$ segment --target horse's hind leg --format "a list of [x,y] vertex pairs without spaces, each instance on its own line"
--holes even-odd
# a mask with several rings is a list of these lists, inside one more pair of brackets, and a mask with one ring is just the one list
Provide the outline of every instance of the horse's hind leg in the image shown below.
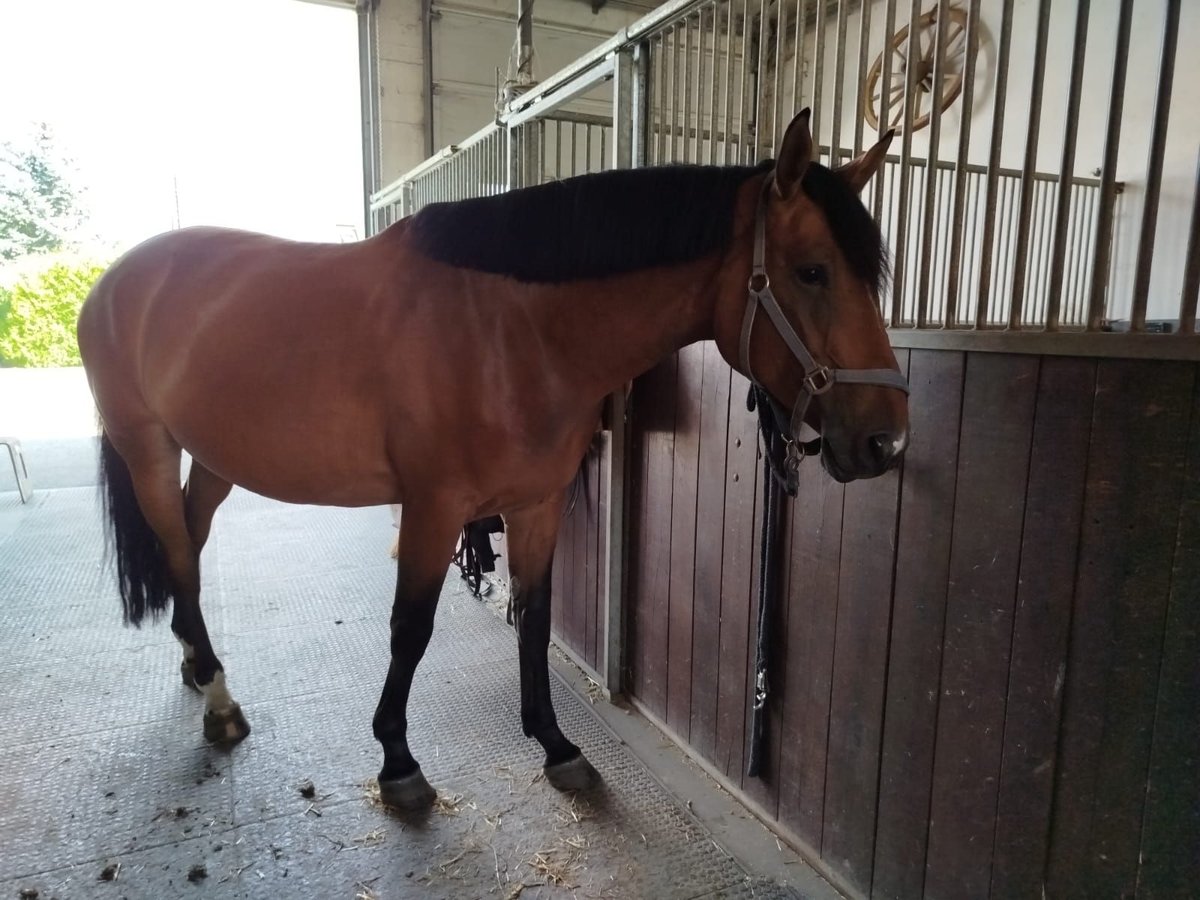
[[[198,561],[210,533],[212,519],[219,504],[228,496],[232,486],[193,459],[184,491],[184,514],[188,532]],[[196,680],[196,664],[197,646],[201,647],[201,656],[211,663],[201,667],[201,674],[213,674],[221,668],[215,657],[199,605],[199,591],[195,595],[185,594],[176,599],[173,607],[172,630],[183,647],[184,658],[181,664],[181,676],[186,685],[200,690]]]
[[548,781],[559,790],[581,790],[593,787],[600,782],[600,776],[575,745],[566,738],[559,728],[551,699],[547,656],[550,638],[551,566],[566,494],[560,494],[549,501],[505,517],[513,609],[519,645],[522,726],[524,733],[537,739],[545,751],[544,772]]
[[[213,512],[229,490],[210,473],[190,493],[195,499],[185,504],[185,494],[179,487],[180,447],[164,432],[156,433],[123,451],[139,508],[161,545],[173,596],[172,630],[184,646],[185,660],[183,674],[205,695],[204,734],[211,741],[227,744],[236,743],[249,734],[249,726],[226,686],[223,669],[213,650],[199,608],[200,583],[199,549],[207,535]],[[191,666],[186,665],[189,648],[191,652]],[[197,542],[189,526],[196,527]],[[192,477],[199,473],[193,464]]]
[[470,511],[442,503],[409,503],[405,507],[399,538],[397,587],[390,625],[391,660],[384,687],[373,721],[373,732],[383,747],[384,761],[379,776],[381,798],[386,804],[408,810],[420,810],[431,805],[437,794],[425,778],[409,747],[407,739],[407,705],[414,672],[427,647],[432,634],[437,604],[453,551],[454,541]]

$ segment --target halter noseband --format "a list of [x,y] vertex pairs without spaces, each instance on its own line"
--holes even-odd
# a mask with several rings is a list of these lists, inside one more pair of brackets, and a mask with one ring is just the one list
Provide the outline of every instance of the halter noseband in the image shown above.
[[[908,382],[901,373],[890,369],[851,369],[833,368],[817,362],[784,314],[770,287],[770,280],[765,267],[765,239],[767,203],[773,176],[769,174],[765,180],[756,213],[752,271],[748,283],[749,301],[744,315],[740,344],[740,362],[754,386],[769,399],[779,425],[789,424],[786,436],[789,468],[798,465],[800,452],[797,448],[796,439],[812,398],[828,392],[836,383],[875,385],[895,388],[908,394]],[[784,409],[755,378],[750,363],[750,341],[757,310],[761,305],[792,354],[805,372],[801,390],[788,417]],[[815,455],[819,450],[819,442],[809,442],[816,445],[803,447],[803,455]]]

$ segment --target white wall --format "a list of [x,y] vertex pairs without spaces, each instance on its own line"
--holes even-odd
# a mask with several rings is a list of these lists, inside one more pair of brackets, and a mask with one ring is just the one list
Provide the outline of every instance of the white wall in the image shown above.
[[[432,130],[436,149],[468,137],[495,118],[497,71],[502,82],[507,76],[510,50],[516,37],[516,0],[448,0],[435,4],[432,30],[434,98]],[[377,13],[380,98],[381,183],[386,184],[418,164],[426,155],[421,15],[420,0],[381,0]],[[537,0],[534,9],[534,77],[541,80],[559,70],[650,10],[654,2],[608,3],[595,15],[586,0]]]

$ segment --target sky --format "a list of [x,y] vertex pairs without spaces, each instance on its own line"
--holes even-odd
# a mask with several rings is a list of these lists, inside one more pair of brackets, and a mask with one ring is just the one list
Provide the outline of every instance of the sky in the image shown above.
[[296,239],[337,241],[362,234],[361,120],[359,102],[356,17],[354,11],[289,0],[0,0],[0,141],[20,139],[39,121],[51,125],[62,153],[74,159],[91,231],[118,251],[175,225],[203,224],[244,228]]

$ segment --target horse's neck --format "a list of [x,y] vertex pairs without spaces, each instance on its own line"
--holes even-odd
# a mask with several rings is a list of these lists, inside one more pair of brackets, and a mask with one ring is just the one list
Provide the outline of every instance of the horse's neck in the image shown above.
[[571,321],[569,329],[550,324],[555,337],[553,343],[569,370],[594,383],[602,395],[637,376],[685,345],[713,337],[713,319],[716,294],[715,276],[721,261],[711,257],[691,263],[623,275],[591,282],[556,285],[550,307],[558,308],[549,315]]

